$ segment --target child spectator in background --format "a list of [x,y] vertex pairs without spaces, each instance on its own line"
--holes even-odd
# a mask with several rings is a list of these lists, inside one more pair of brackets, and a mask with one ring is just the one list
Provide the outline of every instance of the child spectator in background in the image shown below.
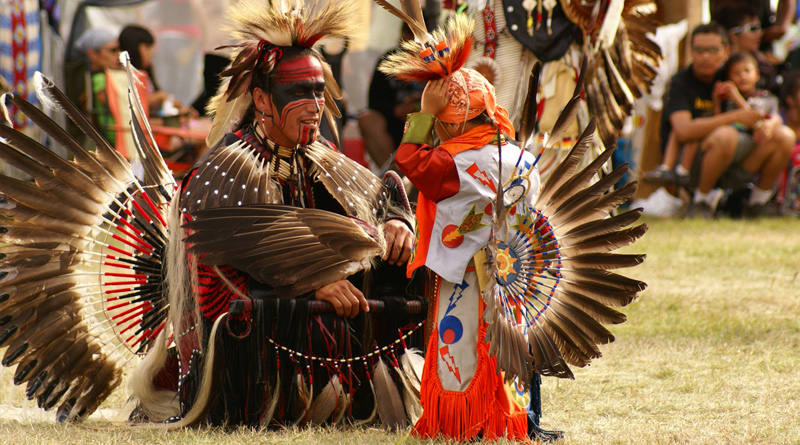
[[[734,157],[734,162],[740,162],[758,146],[770,143],[779,134],[786,134],[792,131],[784,125],[778,111],[778,102],[776,97],[769,92],[757,87],[760,76],[757,60],[748,52],[739,52],[732,54],[722,69],[727,80],[715,86],[715,112],[723,112],[741,108],[751,108],[761,113],[764,117],[752,129],[739,123],[732,124],[739,132],[739,141]],[[749,197],[748,208],[757,210],[756,214],[774,216],[778,214],[777,207],[769,203],[774,189],[764,189],[754,186]]]
[[[749,53],[743,52],[738,52],[731,55],[722,70],[726,80],[716,85],[717,93],[715,97],[715,114],[739,108],[749,107],[755,109],[764,115],[765,119],[756,124],[755,129],[761,128],[766,123],[773,125],[782,125],[778,110],[778,99],[768,91],[758,88],[758,84],[760,77],[757,60]],[[735,127],[741,131],[751,133],[750,129],[739,123],[733,123]],[[773,134],[772,129],[766,134]],[[764,136],[759,136],[757,143]]]
[[[756,87],[760,77],[757,60],[750,54],[744,51],[732,54],[721,70],[726,80],[715,84],[713,93],[714,111],[715,115],[729,111],[744,108],[756,110],[764,116],[752,129],[738,122],[732,124],[738,131],[738,141],[732,162],[739,163],[759,145],[769,143],[778,132],[785,133],[789,128],[783,125],[777,109],[778,102],[775,96],[765,90]],[[644,180],[652,183],[685,185],[689,183],[689,173],[698,151],[698,142],[691,142],[683,145],[683,154],[677,136],[672,132],[665,148],[664,162],[654,170],[643,175]],[[772,195],[772,189],[764,190],[753,186],[747,207],[759,215],[777,215],[777,209],[767,203]],[[682,162],[676,166],[679,154]]]

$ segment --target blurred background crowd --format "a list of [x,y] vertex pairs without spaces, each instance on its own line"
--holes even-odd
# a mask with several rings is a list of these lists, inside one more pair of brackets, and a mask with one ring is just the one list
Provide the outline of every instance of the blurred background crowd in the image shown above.
[[[631,89],[635,99],[620,112],[612,102],[585,107],[578,117],[581,128],[592,113],[606,116],[599,128],[601,145],[618,145],[614,163],[630,162],[630,173],[624,181],[641,179],[643,183],[632,205],[645,207],[645,213],[666,216],[734,217],[796,215],[800,213],[800,110],[800,7],[795,0],[625,0],[626,7],[636,4],[645,20],[627,22],[627,34],[611,34],[622,53],[638,33],[652,41],[653,49],[640,45],[640,59],[646,69],[632,78],[647,79],[647,85]],[[203,141],[211,123],[204,107],[218,87],[218,75],[230,62],[224,25],[225,8],[232,0],[1,0],[0,5],[0,88],[35,102],[34,73],[41,70],[79,104],[118,149],[129,158],[134,156],[126,124],[126,76],[119,63],[120,51],[127,51],[133,65],[140,70],[139,92],[167,161],[177,174],[186,169],[207,149]],[[475,48],[468,65],[477,69],[496,86],[499,103],[509,110],[516,125],[530,68],[536,59],[546,63],[540,88],[541,131],[553,122],[578,73],[581,48],[588,42],[603,48],[602,37],[589,37],[591,30],[571,8],[579,2],[609,8],[615,1],[577,2],[566,0],[423,0],[427,25],[432,30],[454,13],[469,13],[476,18]],[[392,168],[392,155],[400,140],[406,115],[418,110],[423,85],[407,84],[388,78],[376,70],[376,64],[402,40],[412,38],[399,20],[369,0],[352,0],[362,7],[363,32],[344,41],[322,41],[319,46],[343,88],[340,149],[377,172]],[[542,175],[564,154],[581,130],[578,125],[541,162]],[[44,137],[11,108],[6,119],[38,140]],[[711,88],[692,100],[680,73]],[[729,159],[722,148],[725,134],[734,139]],[[726,180],[740,163],[746,171],[732,181]],[[601,64],[614,58],[601,52],[594,53]],[[21,173],[3,166],[3,174],[22,177]],[[600,90],[587,90],[587,96],[605,94],[600,83]],[[767,153],[756,162],[749,153]]]

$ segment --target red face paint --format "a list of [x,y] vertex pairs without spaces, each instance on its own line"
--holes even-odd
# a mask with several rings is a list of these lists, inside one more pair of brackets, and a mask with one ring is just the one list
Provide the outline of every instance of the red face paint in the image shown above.
[[[270,134],[277,137],[279,132],[283,139],[296,145],[307,145],[311,143],[317,138],[324,103],[324,94],[325,82],[321,63],[316,57],[308,56],[294,60],[282,62],[277,69],[271,89],[271,99],[275,112],[273,116],[273,128]],[[275,141],[281,143],[285,141]]]

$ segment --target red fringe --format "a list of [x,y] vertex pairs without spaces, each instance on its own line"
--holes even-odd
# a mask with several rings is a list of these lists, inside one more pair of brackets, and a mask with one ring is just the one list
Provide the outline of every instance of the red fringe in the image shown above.
[[510,400],[501,376],[496,374],[496,360],[488,355],[488,345],[483,342],[486,327],[481,322],[478,338],[478,362],[475,374],[466,391],[462,392],[444,390],[437,375],[438,331],[434,329],[430,336],[422,378],[421,393],[421,403],[424,409],[421,417],[414,426],[412,434],[421,438],[436,438],[442,436],[450,440],[467,441],[479,436],[489,441],[501,438],[529,442],[527,427],[527,412]]

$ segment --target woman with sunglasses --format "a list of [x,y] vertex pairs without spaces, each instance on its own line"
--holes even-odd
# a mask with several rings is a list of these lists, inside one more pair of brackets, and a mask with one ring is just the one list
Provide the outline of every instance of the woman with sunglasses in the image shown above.
[[760,78],[757,88],[768,90],[778,96],[780,86],[776,83],[777,71],[773,65],[782,62],[777,60],[770,60],[770,56],[761,52],[760,48],[764,32],[758,17],[758,11],[752,5],[742,2],[729,2],[714,12],[714,19],[720,23],[727,31],[730,42],[731,53],[741,52],[750,54],[757,60]]

